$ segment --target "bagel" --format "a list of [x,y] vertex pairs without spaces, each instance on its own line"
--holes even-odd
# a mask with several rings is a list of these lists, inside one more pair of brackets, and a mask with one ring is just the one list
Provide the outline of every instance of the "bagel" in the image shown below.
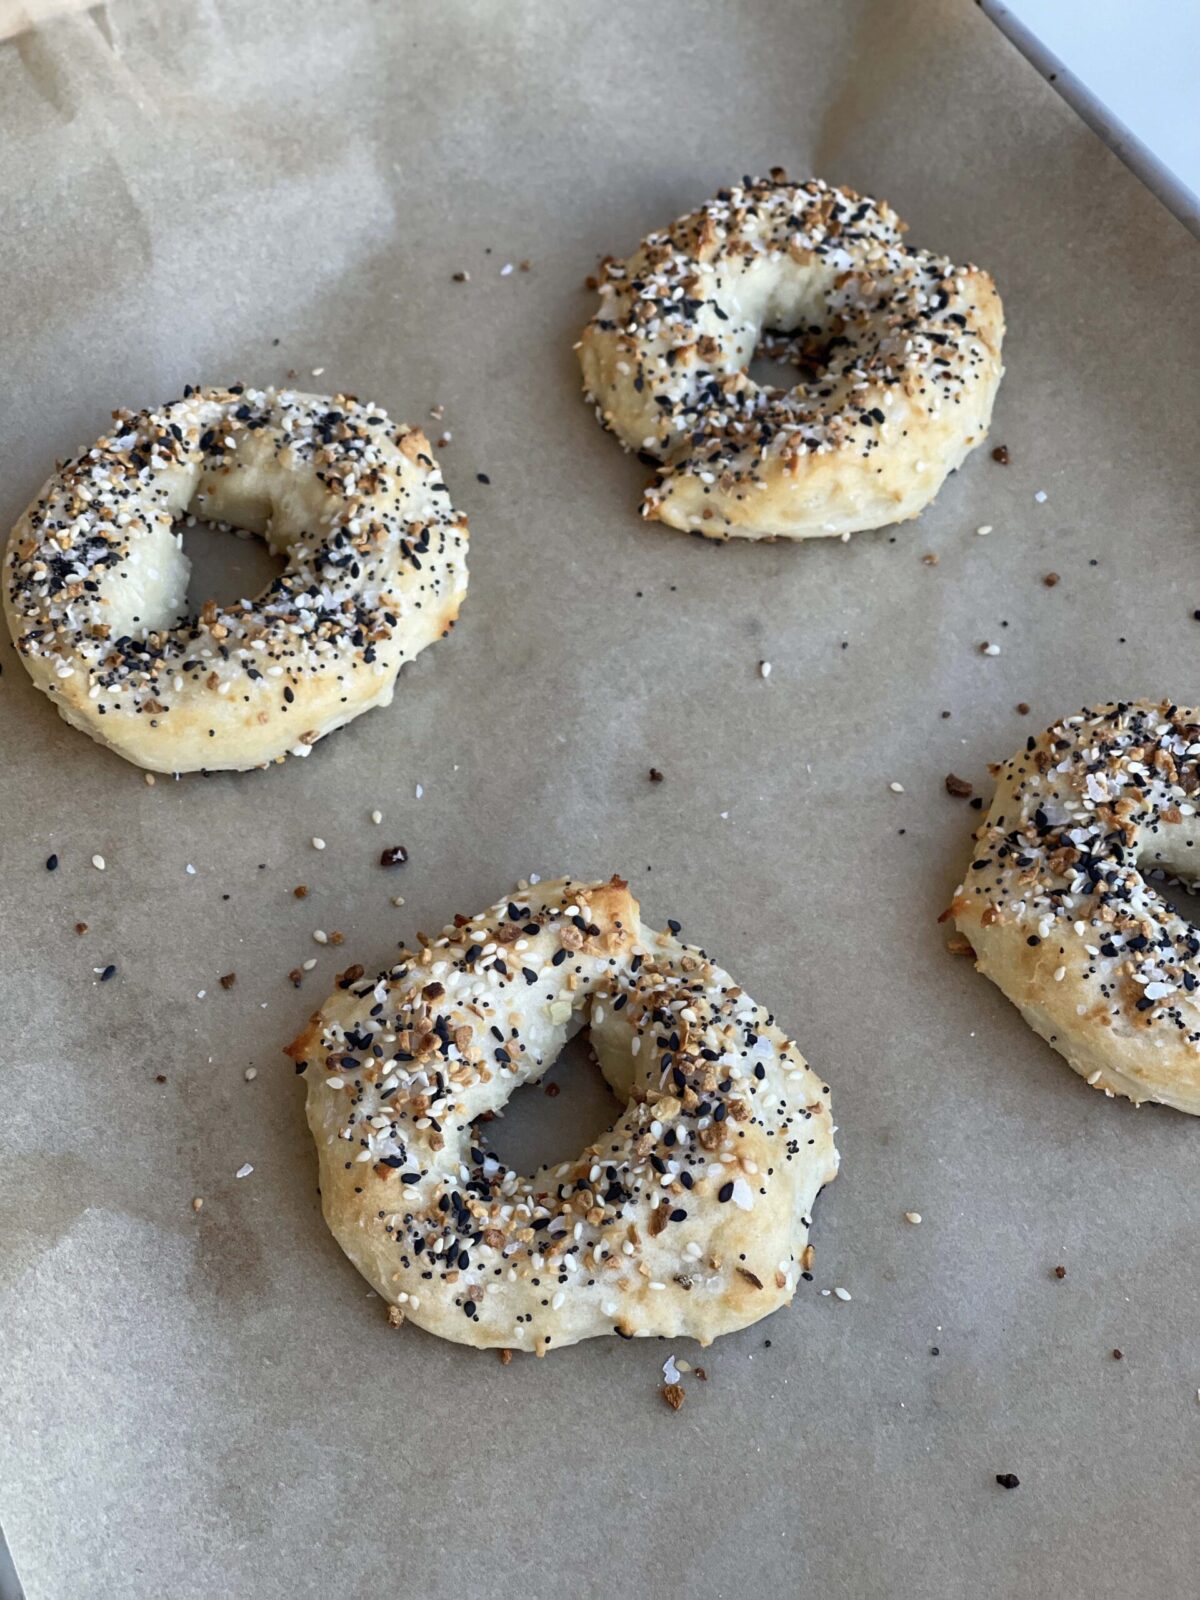
[[[551,881],[454,924],[374,980],[353,967],[289,1052],[307,1077],[307,1115],[318,1149],[324,1216],[345,1253],[382,1296],[424,1329],[463,1344],[545,1352],[595,1335],[690,1335],[703,1342],[756,1321],[792,1298],[802,1269],[813,1200],[838,1169],[827,1089],[771,1017],[701,950],[645,927],[625,882]],[[614,1126],[575,1158],[521,1177],[487,1151],[483,1123],[519,1086],[542,1078],[570,1034],[587,1025],[603,1075],[625,1108]]]
[[978,966],[1091,1086],[1138,1102],[1153,1101],[1200,1114],[1200,931],[1174,909],[1147,875],[1170,875],[1194,884],[1200,876],[1200,710],[1140,701],[1110,704],[1072,716],[1034,739],[1000,770],[993,804],[976,837],[975,857],[951,905],[956,924],[974,949]]
[[[988,273],[903,244],[904,226],[888,205],[815,180],[795,185],[777,168],[768,180],[745,180],[646,240],[628,261],[603,264],[599,308],[578,345],[586,393],[603,425],[660,472],[643,500],[642,515],[715,539],[847,535],[916,517],[986,434],[1001,373],[1002,305]],[[747,374],[754,352],[782,330],[804,354],[801,379],[791,390],[758,386]]]
[[[132,763],[157,771],[245,769],[309,751],[317,739],[372,707],[389,703],[399,668],[454,624],[466,587],[467,520],[455,513],[427,441],[421,431],[395,426],[380,409],[343,395],[330,398],[236,385],[227,390],[186,388],[183,398],[156,411],[116,412],[110,433],[57,471],[21,517],[9,543],[3,589],[8,625],[25,667],[66,720]],[[288,566],[255,600],[222,606],[207,602],[198,616],[182,617],[190,568],[175,520],[190,513],[260,534]]]

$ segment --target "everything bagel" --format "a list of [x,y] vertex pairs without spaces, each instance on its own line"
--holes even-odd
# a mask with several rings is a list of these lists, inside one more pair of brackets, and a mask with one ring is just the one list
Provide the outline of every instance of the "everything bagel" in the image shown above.
[[[320,737],[372,707],[390,702],[399,667],[452,627],[467,586],[465,518],[457,513],[422,432],[394,425],[380,409],[343,395],[330,398],[234,385],[230,390],[194,389],[157,411],[117,412],[111,432],[55,473],[15,526],[5,560],[4,605],[13,639],[32,680],[51,697],[63,717],[132,763],[159,771],[244,769],[308,751]],[[288,566],[256,599],[224,606],[208,602],[198,617],[182,618],[190,567],[174,523],[187,512],[261,534]]]
[[1156,871],[1194,884],[1200,876],[1200,712],[1168,703],[1129,702],[1082,711],[1033,739],[1001,769],[992,806],[976,837],[975,858],[951,906],[957,925],[974,947],[978,965],[1021,1010],[1027,1021],[1095,1088],[1139,1102],[1154,1101],[1200,1114],[1200,931],[1173,908],[1146,875]]
[[[904,245],[902,223],[888,205],[815,180],[795,185],[777,168],[768,180],[745,179],[664,231],[651,234],[628,261],[604,263],[600,307],[579,343],[586,394],[602,422],[627,448],[662,466],[642,505],[643,515],[716,539],[844,535],[915,517],[986,434],[1001,373],[1002,307],[989,274]],[[747,373],[756,350],[772,331],[791,334],[793,348],[808,346],[807,374],[790,390],[758,386]]]
[[[814,1196],[837,1171],[828,1091],[768,1014],[701,950],[644,927],[626,884],[615,878],[605,885],[562,880],[527,889],[473,918],[463,918],[374,980],[348,976],[289,1051],[307,1077],[307,1115],[318,1149],[324,1216],[345,1252],[378,1292],[424,1329],[462,1343],[545,1352],[598,1334],[714,1336],[754,1322],[790,1300],[798,1285]],[[527,1177],[510,1170],[487,1150],[479,1119],[501,1108],[518,1086],[539,1080],[571,1034],[587,1024],[602,1072],[625,1109],[613,1128],[575,1158]]]

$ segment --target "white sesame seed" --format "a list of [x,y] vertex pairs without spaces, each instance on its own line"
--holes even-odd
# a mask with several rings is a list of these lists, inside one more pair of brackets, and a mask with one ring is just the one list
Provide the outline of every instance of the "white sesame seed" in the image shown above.
[[325,1079],[325,1086],[330,1089],[339,1090],[344,1087],[344,1079],[335,1075]]
[[328,945],[328,935],[326,931],[322,929],[315,929],[312,936],[319,945]]
[[987,524],[977,527],[976,532],[978,536],[988,536],[993,530],[993,525]]
[[891,781],[888,786],[891,791],[898,794],[905,792],[903,785],[897,781]]
[[323,366],[314,368],[310,371],[313,377],[318,377],[324,374],[325,369]]
[[91,859],[93,867],[101,871],[105,870],[106,866],[105,858],[99,854],[94,854]]
[[322,837],[314,836],[311,841],[313,848],[319,851],[323,851],[326,847],[326,842]]
[[245,1082],[253,1081],[257,1076],[257,1069],[252,1066],[245,1069],[244,1076]]
[[835,1286],[834,1291],[834,1295],[840,1300],[844,1302],[849,1302],[852,1298],[850,1292],[841,1286]]
[[919,1225],[923,1221],[922,1216],[919,1212],[913,1211],[906,1211],[904,1214],[906,1221],[913,1225]]
[[311,971],[317,966],[317,958],[309,958],[302,963],[302,969],[306,971]]
[[378,809],[376,809],[371,812],[371,822],[377,825],[382,823],[382,812]]
[[419,800],[423,797],[424,792],[423,785],[418,782],[415,787],[415,798]]
[[506,263],[501,269],[500,276],[506,277],[512,274],[514,270],[513,263]]
[[391,897],[391,902],[394,906],[399,907],[404,905],[405,901],[403,896],[396,895],[396,896]]
[[764,660],[759,662],[759,674],[764,680],[769,678],[772,670],[772,665],[770,661]]
[[155,786],[156,782],[156,778],[154,774],[150,772],[144,772],[144,781],[147,786]]

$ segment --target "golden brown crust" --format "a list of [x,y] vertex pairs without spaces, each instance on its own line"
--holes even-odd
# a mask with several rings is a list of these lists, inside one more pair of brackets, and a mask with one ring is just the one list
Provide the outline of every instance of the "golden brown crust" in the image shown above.
[[1180,874],[1195,882],[1200,861],[1200,712],[1165,702],[1124,702],[1084,711],[1033,739],[1000,770],[992,806],[977,835],[972,865],[951,906],[957,927],[976,953],[977,965],[1021,1010],[1026,1019],[1090,1085],[1109,1094],[1200,1112],[1200,934],[1161,894],[1152,876]]
[[[308,752],[319,738],[373,706],[389,703],[400,666],[454,625],[466,587],[466,522],[453,509],[427,441],[419,430],[397,429],[380,410],[343,395],[330,398],[240,387],[230,390],[194,390],[157,412],[117,413],[111,433],[59,471],[25,512],[11,538],[5,565],[4,603],[12,635],[28,672],[68,721],[137,765],[160,771],[241,769]],[[174,530],[175,518],[190,512],[264,534],[272,548],[288,557],[287,569],[255,600],[221,607],[212,602],[181,623],[189,567]]]
[[[627,262],[606,262],[600,308],[579,342],[585,390],[600,419],[630,449],[663,465],[647,495],[642,514],[712,538],[842,536],[914,517],[934,498],[945,478],[986,435],[1000,375],[1004,323],[1000,300],[989,274],[906,246],[902,224],[888,205],[815,181],[792,185],[777,169],[770,178],[732,187],[664,232],[650,235]],[[746,372],[765,331],[781,326],[794,334],[781,342],[801,367],[800,381],[790,390],[759,387]]]
[[[340,988],[290,1049],[308,1078],[307,1112],[318,1150],[325,1217],[348,1256],[382,1295],[428,1331],[471,1345],[544,1352],[601,1333],[691,1335],[702,1341],[757,1320],[791,1299],[803,1270],[812,1201],[837,1168],[827,1090],[770,1018],[701,951],[645,928],[626,885],[616,878],[605,885],[560,881],[528,888],[410,953],[381,977]],[[574,1159],[523,1178],[487,1151],[484,1117],[547,1070],[569,1033],[586,1022],[604,1075],[625,1108],[612,1130]]]

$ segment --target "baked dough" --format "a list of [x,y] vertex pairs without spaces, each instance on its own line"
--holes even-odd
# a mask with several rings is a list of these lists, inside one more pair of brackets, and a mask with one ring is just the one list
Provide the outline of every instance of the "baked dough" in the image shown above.
[[1111,704],[1071,717],[1034,739],[1000,770],[993,804],[978,834],[974,860],[951,906],[957,926],[976,952],[977,966],[1020,1008],[1027,1021],[1095,1088],[1139,1102],[1152,1101],[1200,1114],[1200,932],[1164,898],[1150,875],[1168,875],[1195,884],[1200,875],[1200,709],[1138,701]]
[[[523,889],[474,918],[463,918],[374,980],[353,969],[289,1051],[307,1077],[307,1114],[318,1149],[324,1216],[346,1254],[381,1295],[423,1328],[464,1344],[545,1352],[598,1334],[693,1336],[703,1342],[756,1321],[790,1300],[798,1285],[814,1197],[838,1170],[828,1092],[772,1018],[700,950],[679,942],[676,923],[660,934],[645,927],[624,881],[602,884],[562,880]],[[576,1158],[524,1178],[488,1153],[482,1119],[501,1108],[519,1085],[539,1081],[571,1034],[587,1024],[603,1075],[626,1108],[613,1128]]]
[[[815,180],[795,185],[777,168],[767,180],[746,179],[663,231],[650,235],[628,261],[603,264],[600,305],[579,344],[585,391],[601,422],[631,450],[662,466],[643,503],[643,515],[716,539],[845,535],[916,517],[986,434],[1002,369],[1003,307],[988,273],[903,244],[904,226],[888,205]],[[810,351],[809,374],[789,390],[758,386],[747,374],[750,361],[771,330],[785,330]]]
[[[244,769],[309,752],[317,739],[375,705],[389,704],[399,667],[452,627],[467,586],[465,518],[455,513],[428,443],[421,431],[395,426],[380,409],[340,394],[331,398],[236,385],[227,390],[187,388],[183,399],[155,411],[117,412],[111,432],[55,473],[18,522],[7,550],[3,593],[10,632],[32,680],[51,697],[63,717],[134,764],[158,771]],[[207,603],[198,617],[182,618],[190,566],[174,523],[187,512],[261,534],[288,566],[255,600],[223,606]]]

